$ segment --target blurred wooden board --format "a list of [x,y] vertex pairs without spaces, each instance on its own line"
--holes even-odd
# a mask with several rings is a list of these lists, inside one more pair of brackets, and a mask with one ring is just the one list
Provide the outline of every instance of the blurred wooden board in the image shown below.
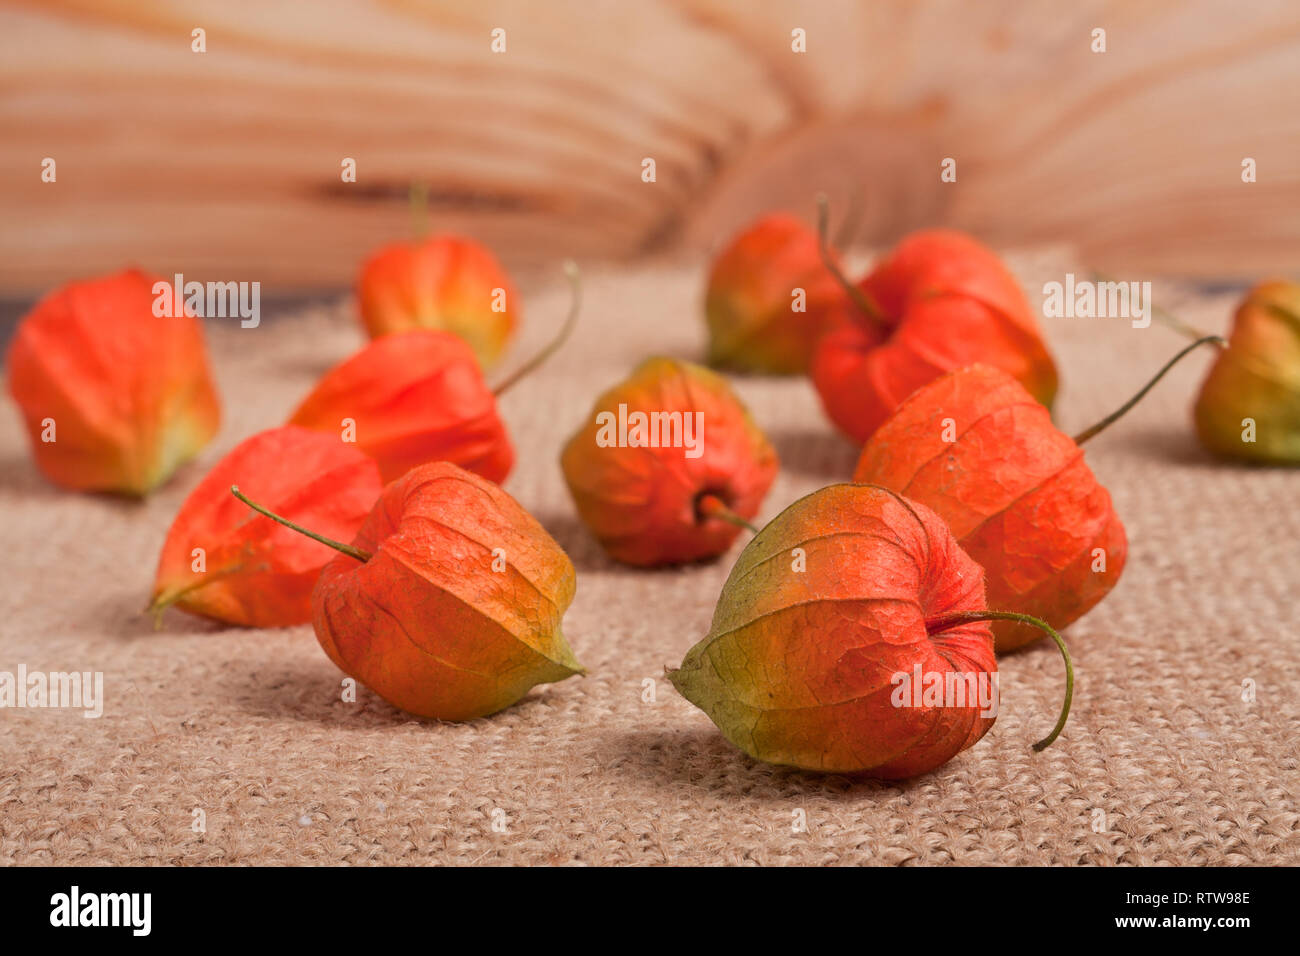
[[[137,263],[161,272],[262,281],[278,288],[340,287],[352,281],[359,259],[377,244],[408,233],[406,188],[416,178],[430,182],[436,227],[467,231],[491,244],[514,269],[561,257],[628,259],[650,251],[700,255],[758,212],[775,206],[810,214],[812,194],[825,190],[842,210],[855,189],[864,197],[861,242],[883,245],[913,226],[949,223],[1003,246],[1069,241],[1096,267],[1240,279],[1295,270],[1300,258],[1300,8],[1291,0],[1105,2],[713,2],[706,0],[515,2],[135,0],[131,2],[0,2],[0,292],[25,296],[71,277]],[[940,183],[942,158],[958,160],[958,182]],[[342,158],[357,159],[358,183],[340,182]],[[1092,28],[1107,29],[1107,53],[1090,52]],[[58,182],[41,183],[40,162],[56,158]],[[1240,181],[1245,156],[1258,162],[1258,183]],[[206,30],[207,53],[190,52],[194,27]],[[807,53],[791,52],[793,28],[807,31]],[[492,29],[506,30],[506,53],[491,52]],[[657,182],[641,182],[645,157],[657,160]]]

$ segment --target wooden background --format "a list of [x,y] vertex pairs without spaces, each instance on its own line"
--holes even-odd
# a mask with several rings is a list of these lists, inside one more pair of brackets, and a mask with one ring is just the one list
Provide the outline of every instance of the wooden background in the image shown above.
[[[476,234],[520,270],[566,255],[624,260],[652,253],[701,254],[754,214],[776,205],[809,214],[813,193],[824,189],[842,211],[855,189],[864,197],[860,241],[883,243],[920,224],[952,224],[1002,246],[1071,241],[1096,267],[1228,279],[1296,272],[1300,256],[1300,5],[1293,0],[1230,2],[1155,0],[836,2],[677,0],[491,3],[420,0],[136,0],[0,2],[0,295],[27,296],[69,278],[135,263],[200,279],[258,279],[273,291],[347,287],[367,250],[410,229],[405,197],[412,179],[430,183],[435,226]],[[341,158],[357,159],[359,182],[340,182]],[[957,159],[958,182],[940,183],[940,160]],[[1108,53],[1089,51],[1092,28],[1106,28]],[[55,157],[58,183],[40,182],[40,162]],[[207,53],[190,52],[192,28],[206,29]],[[1241,161],[1257,160],[1259,182],[1241,182]],[[807,30],[807,53],[791,52],[793,27]],[[657,183],[640,181],[645,156],[657,160]],[[506,29],[506,53],[490,51],[492,28]]]

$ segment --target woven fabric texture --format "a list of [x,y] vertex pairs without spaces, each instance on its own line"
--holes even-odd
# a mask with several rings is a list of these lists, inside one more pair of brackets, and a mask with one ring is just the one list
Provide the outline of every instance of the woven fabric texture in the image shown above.
[[[226,411],[219,439],[144,504],[58,491],[36,473],[12,401],[0,402],[0,512],[6,543],[0,565],[0,670],[104,671],[106,701],[99,720],[72,710],[0,710],[0,864],[1294,864],[1300,861],[1297,758],[1300,703],[1296,599],[1300,574],[1300,477],[1293,471],[1219,465],[1197,448],[1189,410],[1209,353],[1188,359],[1121,423],[1089,444],[1087,456],[1127,526],[1131,552],[1123,580],[1107,600],[1067,632],[1079,672],[1074,711],[1062,739],[1039,755],[1029,746],[1053,726],[1063,688],[1063,663],[1045,642],[1001,661],[1002,710],[993,731],[938,771],[908,782],[884,784],[762,766],[741,755],[662,676],[706,632],[717,596],[738,549],[715,563],[653,572],[612,565],[578,521],[558,468],[558,451],[600,393],[650,353],[695,358],[703,353],[701,268],[667,263],[587,273],[585,309],[574,341],[502,401],[520,461],[505,487],[544,524],[574,559],[580,581],[563,629],[590,675],[539,688],[508,712],[459,725],[412,720],[362,688],[355,704],[341,700],[341,676],[306,627],[239,631],[169,610],[159,631],[143,613],[163,537],[179,505],[207,468],[245,436],[283,420],[319,374],[364,342],[350,302],[247,329],[218,321],[208,337]],[[1056,421],[1071,434],[1121,403],[1182,343],[1159,324],[1135,330],[1126,319],[1045,320],[1063,376]],[[737,378],[734,385],[778,450],[783,468],[760,517],[767,520],[800,495],[851,475],[856,450],[832,432],[806,379]],[[503,369],[540,345],[561,320],[567,294],[561,281],[525,281],[525,328]],[[1156,293],[1185,319],[1215,332],[1227,326],[1235,295],[1201,295],[1157,282]],[[1036,304],[1043,282],[1072,268],[1068,250],[1039,250],[1009,257]]]

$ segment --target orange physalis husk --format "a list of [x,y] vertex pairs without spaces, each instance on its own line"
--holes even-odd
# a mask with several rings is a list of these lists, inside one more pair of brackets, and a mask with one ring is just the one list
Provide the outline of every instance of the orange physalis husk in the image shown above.
[[[1061,629],[1087,613],[1120,579],[1128,552],[1127,537],[1106,491],[1083,459],[1083,450],[1054,424],[1046,408],[1007,373],[987,365],[971,365],[937,379],[909,397],[864,446],[852,479],[885,486],[937,512],[969,555],[983,567],[990,606],[1020,609]],[[1011,621],[992,626],[1001,653],[1038,639],[1042,633]]]
[[578,267],[568,261],[563,265],[571,287],[571,304],[558,335],[493,389],[488,386],[468,345],[454,334],[433,330],[416,330],[388,335],[374,341],[328,372],[293,414],[290,423],[342,436],[376,459],[385,482],[396,480],[415,466],[433,461],[449,461],[497,483],[504,481],[514,464],[514,450],[497,407],[497,398],[546,361],[568,339],[582,306]]
[[1277,280],[1256,285],[1237,309],[1226,349],[1220,353],[1204,381],[1195,404],[1195,421],[1198,437],[1205,448],[1222,457],[1272,464],[1300,465],[1300,283]]
[[393,243],[376,251],[363,265],[356,287],[362,321],[372,338],[418,329],[437,329],[455,334],[467,342],[484,369],[495,363],[514,333],[520,314],[516,290],[495,256],[482,244],[461,236],[445,235]]
[[384,487],[374,461],[339,438],[290,425],[264,431],[244,441],[218,462],[182,505],[170,529],[160,557],[150,608],[156,615],[169,606],[236,625],[279,628],[311,621],[311,593],[319,573],[334,553],[325,545],[301,536],[265,517],[253,515],[228,492],[232,483],[239,483],[259,500],[295,521],[304,522],[332,537],[349,539],[356,534]]
[[817,233],[795,217],[783,213],[763,216],[739,234],[714,262],[708,281],[705,310],[709,335],[708,362],[713,365],[760,373],[791,374],[807,372],[817,343],[826,332],[849,322],[854,308],[840,284],[822,262]]
[[[853,480],[881,485],[931,508],[942,518],[963,548],[984,568],[989,604],[1029,613],[1061,630],[1093,608],[1118,582],[1127,558],[1127,538],[1108,493],[1085,463],[1082,445],[1127,412],[1182,358],[1200,345],[1222,341],[1211,335],[1186,347],[1170,360],[1134,397],[1100,422],[1072,438],[1054,427],[1047,409],[1006,372],[979,364],[954,371],[915,391],[873,435],[862,450]],[[1039,638],[1042,634],[1013,621],[994,624],[997,651],[1009,651]]]
[[863,443],[908,395],[921,386],[950,371],[976,362],[1000,368],[1021,383],[1036,400],[1049,407],[1057,391],[1057,373],[1033,314],[1016,279],[993,252],[969,236],[956,231],[937,229],[910,233],[858,286],[855,294],[858,305],[854,322],[831,332],[820,341],[810,372],[828,416],[848,436]]
[[200,320],[190,313],[156,316],[154,284],[170,285],[134,268],[111,276],[69,283],[41,300],[19,325],[7,355],[7,382],[29,432],[36,464],[49,480],[71,490],[115,492],[143,496],[165,481],[178,466],[194,457],[216,433],[220,418],[218,398],[208,362]]
[[496,399],[467,343],[449,332],[418,330],[378,338],[328,372],[291,416],[290,423],[351,440],[378,463],[384,482],[393,481],[420,463],[448,460],[498,483],[504,480],[514,464],[514,449],[497,409]]
[[[1116,584],[1125,566],[1127,539],[1108,492],[1088,469],[1082,448],[1053,425],[1048,410],[1005,371],[978,364],[952,372],[919,389],[875,432],[862,451],[853,480],[881,485],[929,507],[942,518],[964,550],[984,568],[989,605],[996,607],[1014,607],[1063,629],[1098,603]],[[999,653],[1039,639],[1042,633],[1011,621],[993,625]]]
[[560,631],[561,620],[576,591],[576,573],[566,554],[534,518],[498,486],[447,462],[422,465],[386,487],[351,545],[328,542],[343,552],[325,566],[313,593],[313,624],[322,648],[338,667],[398,708],[420,716],[448,720],[466,720],[494,713],[516,702],[536,684],[559,681],[583,671]]
[[[682,695],[703,710],[734,745],[758,760],[810,770],[905,779],[934,769],[977,742],[995,723],[998,704],[997,666],[988,620],[1023,615],[985,610],[983,571],[958,545],[940,518],[924,506],[875,486],[838,484],[798,500],[762,529],[743,550],[721,593],[709,632],[667,676]],[[1064,727],[1073,690],[1073,670],[1060,636],[1052,633],[1067,661],[1067,694],[1056,729],[1034,749],[1048,746]]]
[[627,564],[647,566],[689,562],[716,556],[729,549],[746,520],[754,518],[778,470],[777,454],[722,376],[700,366],[668,358],[651,358],[642,363],[629,378],[599,396],[587,421],[564,447],[560,462],[579,515],[611,557]]

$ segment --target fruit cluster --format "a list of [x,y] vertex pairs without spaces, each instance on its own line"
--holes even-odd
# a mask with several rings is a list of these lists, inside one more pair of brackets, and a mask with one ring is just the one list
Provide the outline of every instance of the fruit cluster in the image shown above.
[[[1074,438],[1051,423],[1058,372],[1017,280],[993,252],[963,233],[931,229],[908,234],[859,282],[850,282],[824,235],[785,215],[770,215],[745,230],[715,259],[704,300],[711,366],[652,356],[603,394],[563,448],[559,461],[580,518],[613,560],[644,568],[714,559],[752,531],[722,591],[709,633],[668,677],[738,747],[759,760],[817,770],[901,778],[932,770],[982,738],[997,717],[997,656],[1049,635],[1066,659],[1066,695],[1050,744],[1065,726],[1074,681],[1061,631],[1108,595],[1125,568],[1127,537],[1108,493],[1088,467],[1081,446],[1133,403]],[[580,310],[576,269],[572,310],[552,346],[493,388],[483,378],[518,328],[519,296],[492,252],[465,237],[437,236],[385,247],[365,263],[356,290],[369,344],[325,374],[282,425],[248,437],[213,467],[184,501],[163,543],[149,610],[160,616],[169,606],[242,627],[313,626],[323,650],[339,668],[406,712],[450,721],[485,716],[512,705],[536,685],[583,672],[560,627],[577,585],[573,563],[546,530],[501,487],[516,459],[496,398],[561,344]],[[7,355],[8,385],[29,431],[36,464],[52,483],[71,489],[145,496],[206,445],[218,431],[219,403],[197,316],[160,315],[151,306],[156,279],[136,270],[69,284],[43,299],[21,323]],[[1300,463],[1300,286],[1269,281],[1245,297],[1228,341],[1205,337],[1221,349],[1195,404],[1196,434],[1215,455],[1280,464]],[[854,475],[793,503],[760,530],[752,525],[779,469],[776,451],[724,378],[722,371],[809,375],[831,422],[862,448]]]

